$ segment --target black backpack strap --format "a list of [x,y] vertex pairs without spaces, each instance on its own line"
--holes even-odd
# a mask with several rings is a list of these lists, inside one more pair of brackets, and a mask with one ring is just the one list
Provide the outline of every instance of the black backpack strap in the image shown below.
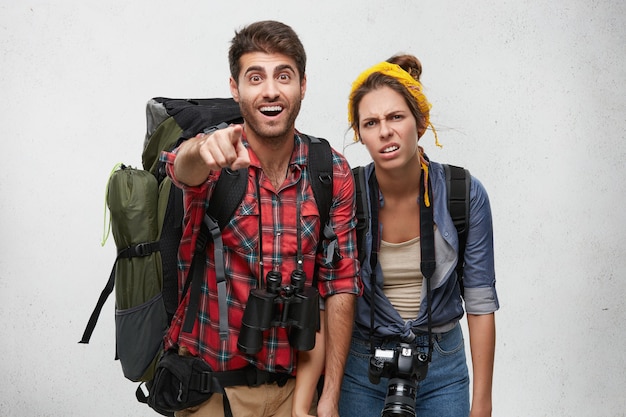
[[[204,280],[206,263],[206,246],[210,238],[214,244],[214,258],[216,269],[216,276],[218,295],[220,337],[225,340],[228,334],[228,319],[226,297],[226,285],[222,238],[221,231],[231,219],[242,200],[247,189],[248,169],[244,168],[234,171],[227,168],[223,168],[214,189],[201,227],[192,261],[181,299],[185,296],[187,289],[190,288],[190,298],[183,326],[183,332],[191,332],[198,313],[202,284]],[[205,134],[229,126],[225,122],[204,130]]]
[[366,181],[365,174],[365,170],[363,166],[359,166],[352,169],[353,176],[355,180],[356,211],[357,225],[356,229],[357,237],[357,242],[358,258],[361,264],[364,260],[366,252],[364,247],[365,237],[370,225],[370,215],[368,207]]
[[240,204],[246,192],[248,183],[248,168],[243,168],[235,172],[225,167],[222,171],[213,191],[208,207],[207,212],[219,225],[222,230],[232,218],[236,210]]
[[100,296],[87,324],[82,337],[79,343],[84,344],[88,344],[97,323],[99,316],[104,305],[108,297],[114,289],[115,275],[115,271],[117,260],[117,258],[111,270],[110,276]]
[[[325,238],[329,243],[325,252],[325,263],[333,263],[339,256],[339,250],[337,237],[329,223],[330,211],[333,195],[333,171],[332,150],[329,142],[325,139],[307,135],[303,135],[308,141],[309,148],[307,169],[309,170],[309,177],[315,200],[317,205],[320,218],[320,235],[318,251],[323,251],[323,242]],[[317,284],[319,266],[316,262],[312,282],[314,288]]]
[[456,266],[457,278],[462,296],[464,292],[463,280],[464,254],[466,245],[469,219],[469,210],[470,188],[471,176],[468,170],[458,166],[443,164],[445,174],[448,199],[448,209],[458,233],[459,247],[458,261]]
[[[207,212],[212,218],[216,220],[221,230],[225,227],[228,222],[233,216],[237,208],[240,204],[246,192],[248,181],[248,169],[244,168],[234,171],[228,168],[223,168],[213,191],[208,207]],[[205,135],[206,134],[228,127],[228,123],[221,123],[218,125],[204,130]]]
[[163,271],[163,275],[162,292],[169,323],[173,317],[177,309],[179,301],[178,284],[178,251],[182,233],[184,212],[183,201],[183,193],[181,189],[171,184],[168,200],[159,241],[160,245],[161,259]]
[[302,135],[309,138],[309,160],[307,166],[311,180],[311,184],[320,216],[320,222],[323,228],[328,223],[329,217],[329,213],[332,201],[333,168],[331,147],[327,140],[318,138],[308,135]]

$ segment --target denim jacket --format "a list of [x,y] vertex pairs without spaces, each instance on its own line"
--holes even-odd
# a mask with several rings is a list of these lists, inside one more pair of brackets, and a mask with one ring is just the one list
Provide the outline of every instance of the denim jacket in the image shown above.
[[[491,211],[487,193],[483,186],[476,178],[472,177],[470,193],[470,204],[469,227],[465,252],[464,283],[464,299],[461,298],[455,270],[458,253],[458,236],[447,206],[446,184],[442,164],[430,161],[429,172],[432,189],[431,201],[433,205],[435,229],[435,248],[436,268],[431,280],[432,302],[432,332],[443,332],[451,329],[464,314],[463,299],[465,303],[465,312],[472,314],[488,314],[497,310],[499,306],[495,285],[493,238]],[[397,337],[408,342],[414,339],[416,333],[426,331],[428,327],[426,279],[423,281],[422,296],[419,313],[415,319],[404,321],[383,293],[383,275],[380,264],[376,265],[376,282],[373,290],[371,281],[372,271],[370,260],[372,244],[372,227],[370,223],[364,244],[366,253],[361,266],[361,276],[364,288],[363,296],[358,298],[354,336],[363,339],[368,339],[371,320],[370,307],[373,293],[375,302],[374,337],[379,338]],[[375,169],[372,163],[365,167],[365,178],[369,179]],[[368,188],[364,193],[368,198],[368,207],[372,207],[369,198],[369,181],[365,181]],[[384,203],[383,195],[379,193],[381,207]]]

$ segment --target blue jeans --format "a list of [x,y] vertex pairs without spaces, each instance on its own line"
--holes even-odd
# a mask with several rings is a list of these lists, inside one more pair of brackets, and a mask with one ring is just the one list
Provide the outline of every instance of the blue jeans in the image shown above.
[[[415,408],[417,417],[468,417],[470,408],[469,399],[469,378],[463,336],[459,323],[453,329],[445,333],[434,334],[435,339],[432,357],[432,361],[429,365],[426,378],[418,384]],[[381,378],[379,384],[370,383],[368,377],[370,350],[369,341],[353,338],[346,365],[339,406],[340,417],[356,416],[361,417],[380,417],[387,396],[388,378]],[[421,335],[416,338],[415,346],[427,346],[427,335]],[[394,349],[398,342],[387,342],[382,345],[382,349]]]

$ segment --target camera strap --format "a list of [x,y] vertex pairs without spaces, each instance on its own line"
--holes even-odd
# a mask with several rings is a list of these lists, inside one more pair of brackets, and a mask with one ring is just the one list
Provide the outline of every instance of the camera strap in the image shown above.
[[[425,193],[425,185],[423,179],[424,172],[422,169],[420,180],[420,196],[419,200],[420,214],[420,228],[421,272],[426,283],[427,299],[427,321],[429,345],[428,350],[428,361],[432,358],[433,343],[432,330],[432,302],[431,279],[436,267],[434,237],[434,221],[432,204],[426,205],[424,197]],[[371,354],[375,351],[374,340],[375,312],[376,302],[374,302],[376,281],[376,268],[378,264],[378,255],[380,244],[380,236],[379,213],[380,207],[379,188],[374,169],[369,179],[369,198],[371,207],[372,243],[370,258],[371,273],[370,280],[371,290],[370,309],[370,324],[369,333]],[[432,196],[432,189],[429,177],[427,182],[428,194]]]
[[[427,177],[427,181],[420,179],[420,196],[419,200],[420,210],[420,238],[421,260],[421,270],[423,277],[426,281],[427,297],[427,307],[428,347],[428,362],[432,359],[433,344],[432,329],[432,302],[431,279],[436,267],[434,236],[434,222],[432,202],[427,205],[425,199],[425,183],[426,181],[428,195],[432,197],[432,190],[430,177]],[[422,176],[426,174],[422,170]]]
[[379,237],[380,227],[378,219],[380,206],[379,189],[374,169],[368,181],[369,185],[370,203],[371,208],[372,240],[370,259],[371,272],[370,281],[370,307],[370,324],[369,329],[370,349],[370,353],[374,354],[375,348],[373,340],[375,321],[375,304],[374,299],[376,295],[375,289],[376,283],[376,267],[378,263],[378,253],[380,245],[380,241]]
[[262,206],[260,188],[258,177],[258,171],[255,180],[256,196],[258,207],[258,231],[259,235],[258,254],[259,270],[259,274],[257,278],[257,284],[258,288],[265,288],[264,277],[263,243],[262,212],[261,208]]

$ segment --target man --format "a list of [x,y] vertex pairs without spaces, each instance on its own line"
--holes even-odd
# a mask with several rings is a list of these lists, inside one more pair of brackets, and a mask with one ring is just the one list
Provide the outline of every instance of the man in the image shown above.
[[[317,249],[321,225],[308,174],[307,160],[308,144],[294,127],[306,89],[306,54],[298,37],[289,26],[276,21],[263,21],[252,24],[235,33],[229,52],[231,94],[240,107],[245,124],[232,126],[207,134],[201,134],[185,142],[173,153],[166,155],[167,170],[174,182],[184,190],[185,221],[179,256],[182,286],[187,278],[198,230],[203,220],[206,206],[222,168],[238,169],[248,167],[248,189],[231,222],[222,231],[228,300],[228,336],[222,338],[219,333],[219,313],[212,243],[207,246],[209,264],[206,269],[198,316],[191,332],[181,331],[190,296],[184,298],[165,338],[165,349],[178,348],[179,354],[199,356],[216,372],[239,370],[253,365],[270,382],[259,384],[245,384],[224,388],[233,416],[291,416],[295,382],[296,360],[307,360],[307,352],[297,352],[289,343],[287,329],[276,326],[264,332],[261,351],[248,355],[237,348],[237,341],[250,291],[264,286],[267,272],[280,272],[286,282],[295,269],[305,271],[307,285],[311,285],[316,267],[318,288],[324,301],[325,355],[325,374],[323,390],[317,405],[318,416],[338,416],[338,400],[345,361],[349,347],[356,297],[361,291],[355,249],[354,184],[350,169],[344,157],[333,150],[333,195],[329,221],[337,237],[339,253],[332,265],[326,264]],[[176,416],[223,416],[224,398],[219,394],[214,394],[200,406],[176,412]]]

